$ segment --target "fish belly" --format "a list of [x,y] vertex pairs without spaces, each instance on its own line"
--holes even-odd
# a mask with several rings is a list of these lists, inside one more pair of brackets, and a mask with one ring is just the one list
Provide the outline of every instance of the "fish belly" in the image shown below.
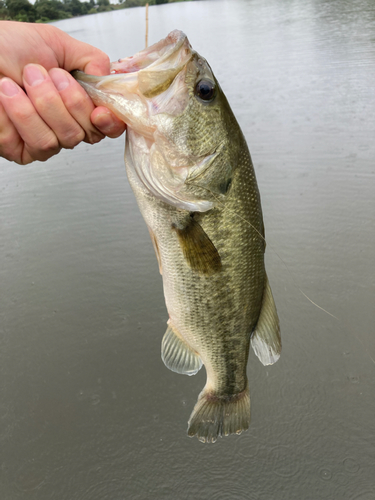
[[[251,335],[257,323],[261,307],[265,280],[264,257],[264,241],[260,234],[262,230],[262,217],[257,187],[251,169],[244,174],[238,169],[225,203],[202,215],[199,223],[212,242],[221,257],[222,268],[213,275],[206,276],[191,269],[182,251],[179,240],[173,227],[184,212],[155,199],[140,183],[129,166],[132,159],[126,155],[126,161],[129,180],[138,202],[139,207],[152,236],[162,275],[164,292],[169,318],[169,326],[201,359],[207,371],[207,383],[198,400],[195,413],[209,412],[206,407],[209,401],[210,409],[215,408],[215,414],[224,412],[227,405],[236,405],[229,413],[241,413],[233,423],[225,425],[225,419],[215,417],[218,422],[209,424],[209,429],[199,431],[201,440],[213,441],[219,435],[242,431],[248,427],[250,411],[246,370]],[[192,412],[189,435],[197,434]],[[246,192],[241,188],[246,185]]]

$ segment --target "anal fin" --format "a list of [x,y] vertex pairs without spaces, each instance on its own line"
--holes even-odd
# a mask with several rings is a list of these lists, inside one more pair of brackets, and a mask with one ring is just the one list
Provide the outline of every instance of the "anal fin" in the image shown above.
[[255,353],[263,365],[269,365],[274,363],[279,359],[281,351],[281,341],[279,321],[275,304],[267,276],[264,291],[261,311],[255,331],[251,339],[251,345]]
[[174,372],[191,376],[196,374],[202,366],[202,362],[198,354],[184,341],[180,335],[173,330],[169,323],[168,327],[162,339],[161,356],[165,366]]

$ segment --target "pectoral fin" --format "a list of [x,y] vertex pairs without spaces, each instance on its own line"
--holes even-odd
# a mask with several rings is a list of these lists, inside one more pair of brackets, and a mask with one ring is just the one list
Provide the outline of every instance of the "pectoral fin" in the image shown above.
[[195,375],[202,366],[202,362],[198,354],[184,341],[180,335],[173,330],[170,324],[168,324],[168,328],[163,337],[162,342],[161,356],[166,367],[175,372],[188,375]]
[[254,351],[257,356],[264,365],[269,365],[274,363],[279,359],[281,351],[281,342],[279,321],[271,289],[267,277],[263,297],[262,307],[256,328],[251,340],[251,344]]
[[172,228],[176,231],[180,245],[182,249],[185,258],[191,268],[201,274],[207,275],[211,275],[220,270],[222,265],[220,256],[216,248],[199,223],[192,218],[189,221],[181,230],[177,225],[172,225]]

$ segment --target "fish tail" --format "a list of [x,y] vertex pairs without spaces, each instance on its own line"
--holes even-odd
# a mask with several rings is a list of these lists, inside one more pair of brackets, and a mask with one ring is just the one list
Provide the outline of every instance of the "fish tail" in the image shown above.
[[197,436],[200,442],[214,443],[218,437],[226,436],[232,434],[239,434],[248,429],[250,422],[250,398],[248,384],[246,388],[238,394],[227,396],[220,396],[204,389],[201,393],[188,422],[188,434],[190,437]]

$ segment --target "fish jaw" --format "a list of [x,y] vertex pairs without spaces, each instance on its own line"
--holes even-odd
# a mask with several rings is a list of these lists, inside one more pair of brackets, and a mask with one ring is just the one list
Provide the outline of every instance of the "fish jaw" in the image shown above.
[[111,73],[118,74],[132,74],[136,73],[138,77],[139,92],[146,97],[151,97],[159,94],[168,88],[174,79],[192,57],[193,53],[191,46],[185,34],[178,30],[174,30],[164,39],[131,57],[121,59],[116,62],[111,63]]
[[111,63],[111,75],[101,76],[88,75],[80,71],[73,71],[73,75],[83,87],[96,105],[105,105],[110,109],[131,128],[145,136],[151,137],[156,128],[153,118],[160,113],[176,114],[181,112],[187,104],[187,95],[183,70],[194,55],[186,35],[180,31],[175,30],[164,39],[149,48],[142,51],[133,56]]
[[131,57],[122,59],[111,64],[111,74],[106,76],[95,76],[76,71],[72,73],[97,105],[105,105],[127,124],[131,153],[136,175],[150,193],[158,199],[183,210],[205,212],[214,207],[214,199],[206,199],[208,190],[196,194],[192,192],[189,172],[201,168],[215,156],[215,151],[208,151],[201,155],[195,155],[181,149],[181,145],[173,141],[174,118],[182,115],[188,107],[191,96],[190,82],[208,65],[193,51],[185,34],[176,30],[171,33],[163,40]]

